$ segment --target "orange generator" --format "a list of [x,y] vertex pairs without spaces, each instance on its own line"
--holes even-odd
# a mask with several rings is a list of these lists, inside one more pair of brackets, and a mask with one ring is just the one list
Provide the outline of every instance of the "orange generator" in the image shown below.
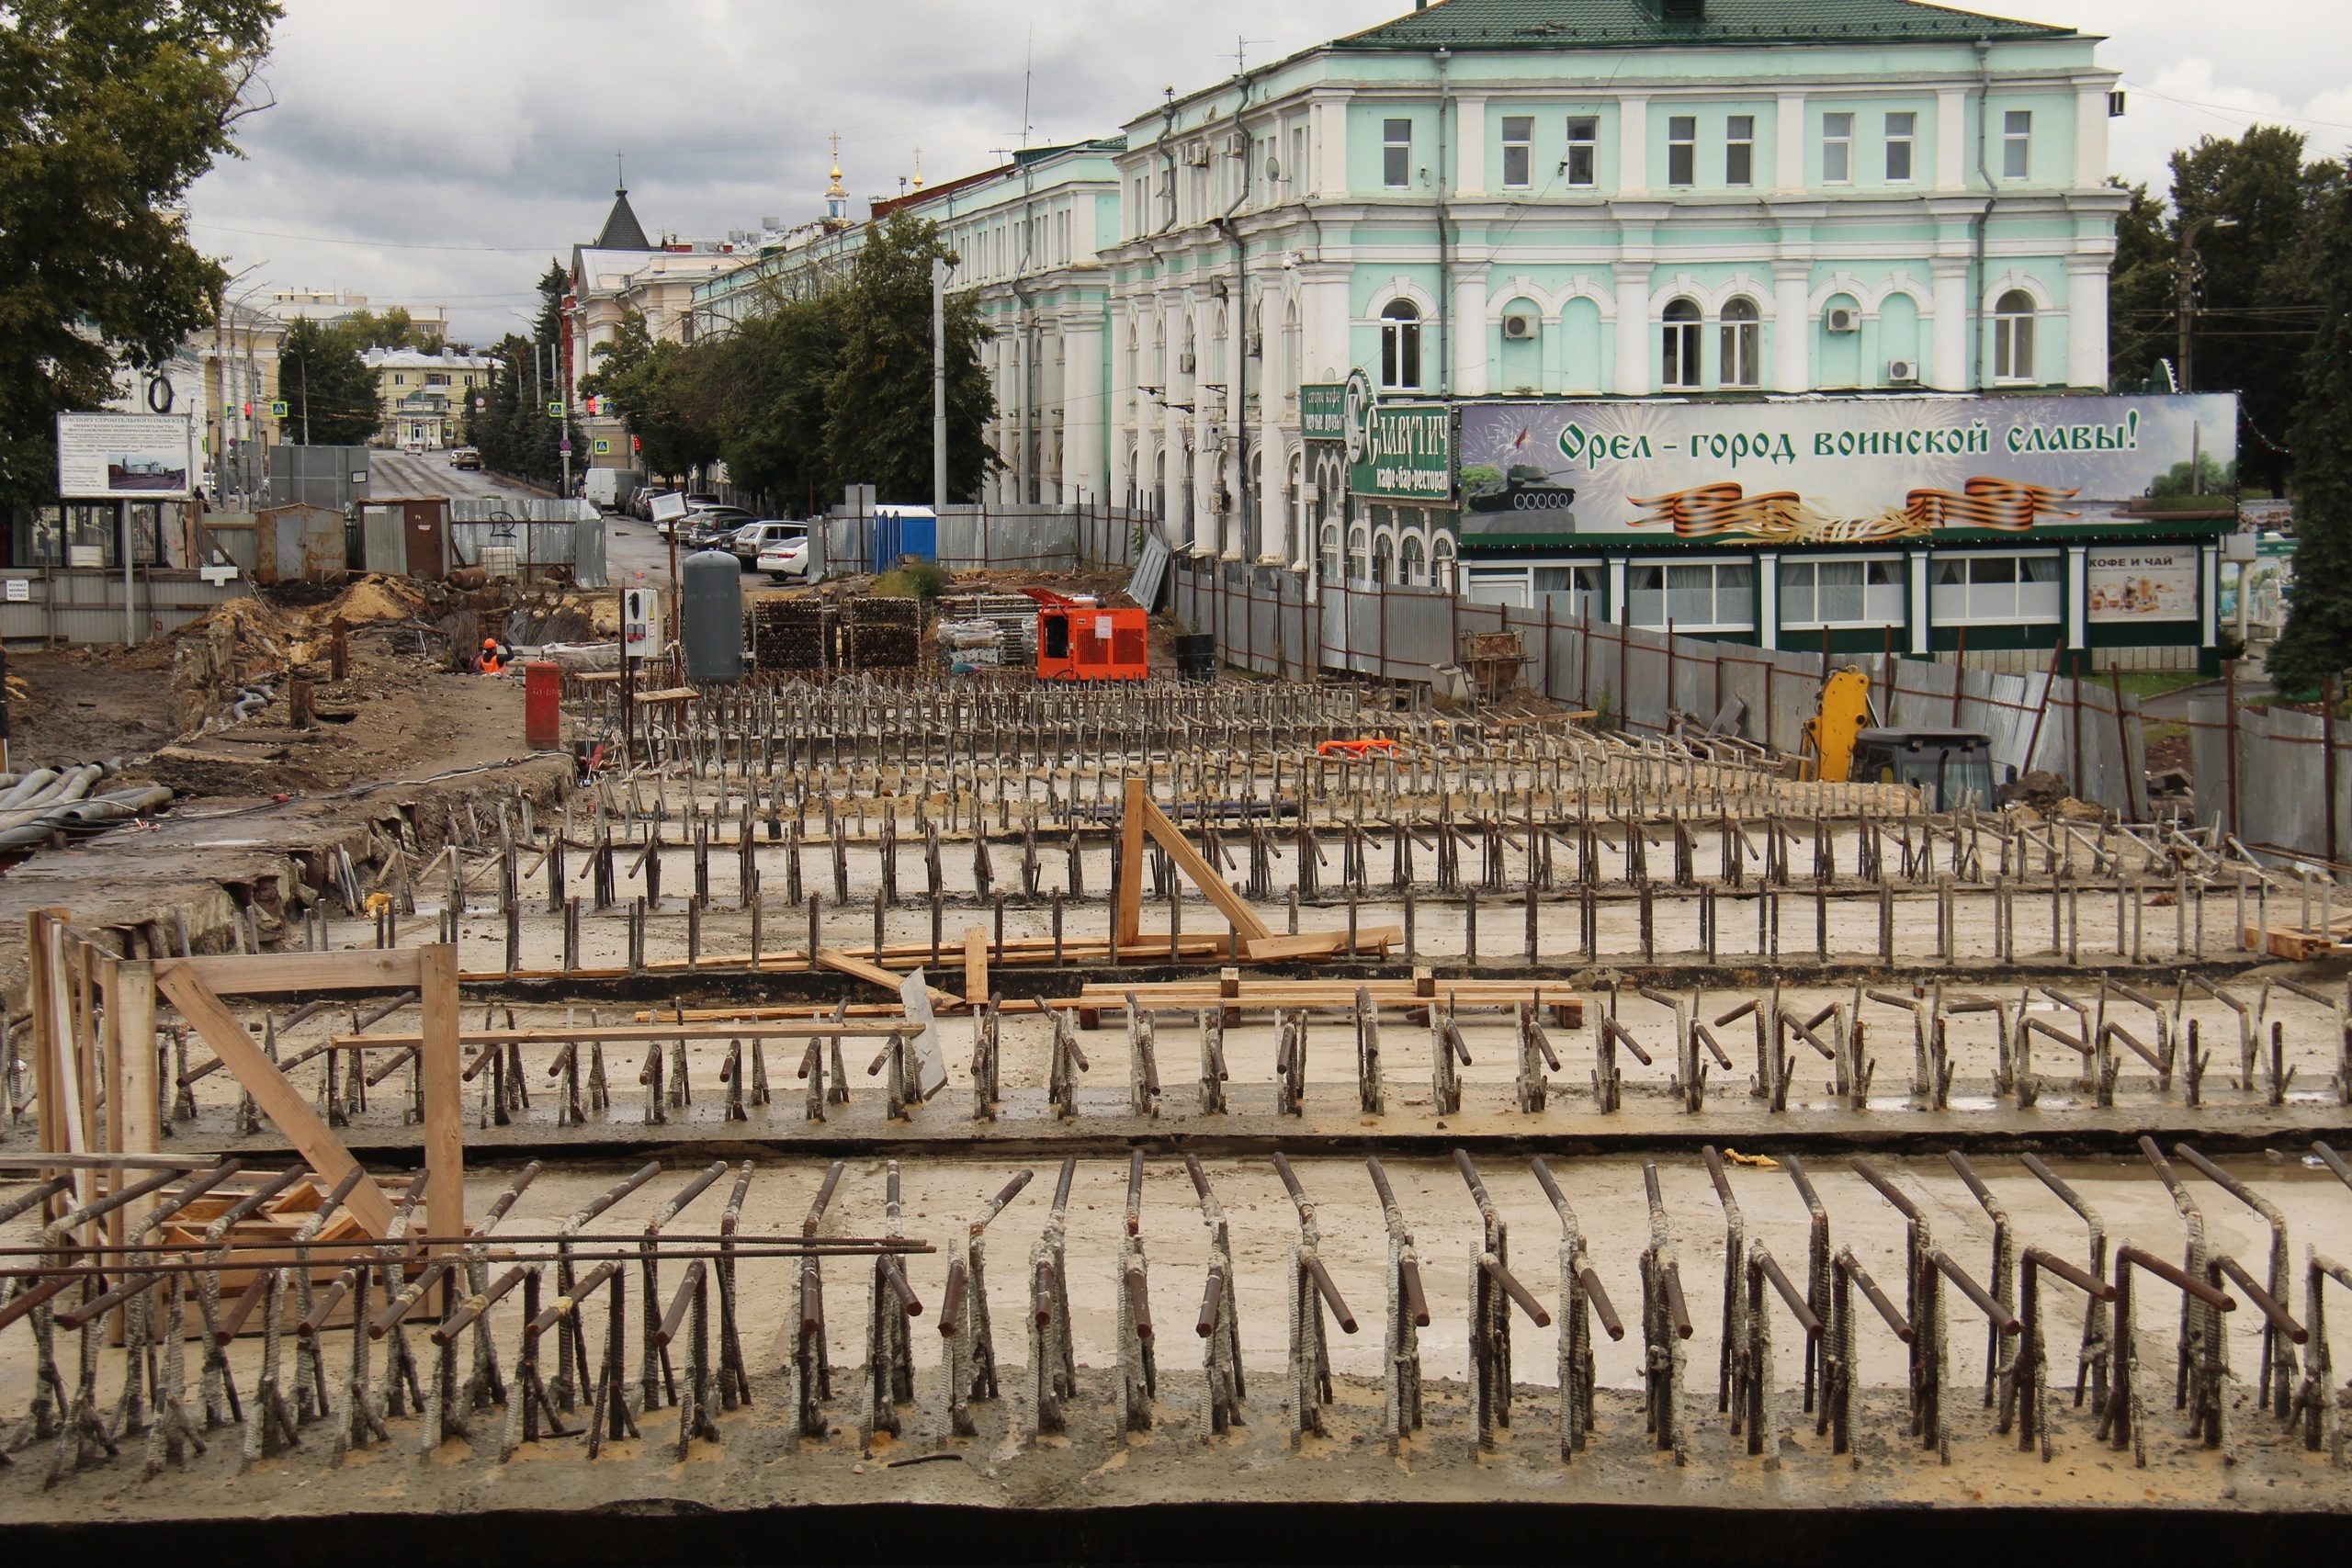
[[1142,681],[1148,675],[1148,612],[1143,609],[1105,607],[1091,597],[1073,597],[1036,588],[1024,590],[1041,604],[1036,633],[1038,678],[1061,681]]

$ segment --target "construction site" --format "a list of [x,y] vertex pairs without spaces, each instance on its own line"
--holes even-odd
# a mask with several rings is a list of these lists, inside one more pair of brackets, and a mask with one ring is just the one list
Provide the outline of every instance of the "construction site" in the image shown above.
[[[0,782],[0,917],[24,934],[0,959],[0,1517],[25,1540],[229,1553],[412,1545],[471,1560],[1520,1560],[1582,1554],[1726,1562],[1860,1547],[1940,1560],[2023,1543],[2265,1558],[2340,1539],[2352,1495],[2329,1318],[2352,1316],[2352,1005],[2334,877],[2250,848],[2227,821],[2149,802],[2136,706],[2053,674],[2018,721],[2069,744],[2060,771],[1996,777],[1991,687],[1944,665],[1781,655],[1742,727],[1723,659],[1694,697],[1691,642],[1605,626],[1462,632],[1442,681],[1259,670],[1113,590],[957,582],[938,601],[858,592],[763,596],[712,619],[689,562],[678,596],[363,581],[308,604],[239,598],[135,654],[16,657],[13,773]],[[1663,654],[1665,698],[1643,709],[1633,663]],[[514,659],[494,679],[463,668],[485,636]]]

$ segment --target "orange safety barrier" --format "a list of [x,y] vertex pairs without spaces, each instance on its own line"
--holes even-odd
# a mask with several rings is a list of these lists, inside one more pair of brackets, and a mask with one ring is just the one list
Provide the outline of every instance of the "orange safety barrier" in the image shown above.
[[1317,755],[1360,761],[1372,753],[1395,753],[1398,745],[1393,739],[1378,738],[1365,738],[1347,740],[1329,740],[1320,743],[1317,748]]

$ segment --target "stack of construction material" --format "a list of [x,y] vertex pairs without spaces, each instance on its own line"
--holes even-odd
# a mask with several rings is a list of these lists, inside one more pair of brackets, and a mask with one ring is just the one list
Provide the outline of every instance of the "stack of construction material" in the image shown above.
[[957,621],[986,620],[994,624],[1001,632],[1001,648],[1005,662],[1034,663],[1035,633],[1039,606],[1037,601],[1024,593],[973,593],[941,596],[939,603],[942,617]]
[[844,664],[854,670],[913,670],[919,662],[921,636],[921,601],[910,598],[868,596],[850,600],[844,639]]
[[998,623],[983,617],[959,620],[942,620],[937,630],[941,662],[952,670],[998,666],[1002,663],[1005,637]]
[[762,671],[786,672],[810,672],[827,668],[831,615],[827,606],[817,599],[765,597],[756,602],[752,612],[753,666]]

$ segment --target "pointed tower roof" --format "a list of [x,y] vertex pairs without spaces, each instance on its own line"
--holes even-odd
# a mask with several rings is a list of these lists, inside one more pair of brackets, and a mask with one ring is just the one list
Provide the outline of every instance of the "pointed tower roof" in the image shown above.
[[588,249],[650,252],[656,248],[649,239],[628,200],[627,187],[616,188],[614,204],[598,236]]

